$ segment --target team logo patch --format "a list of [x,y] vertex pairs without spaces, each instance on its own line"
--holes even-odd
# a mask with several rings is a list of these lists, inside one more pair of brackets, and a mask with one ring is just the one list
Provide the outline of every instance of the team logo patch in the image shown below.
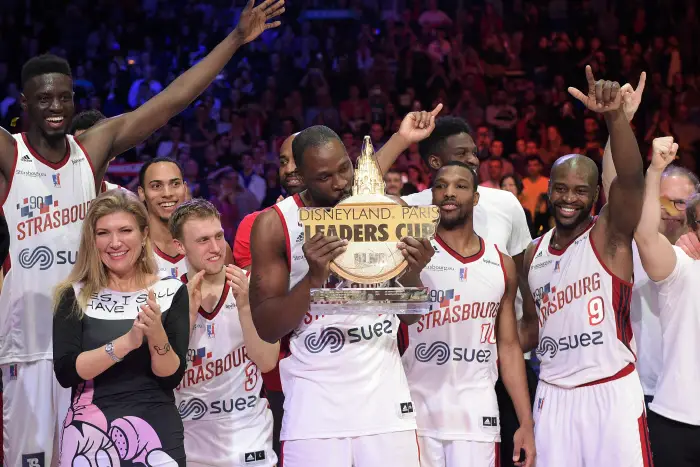
[[560,261],[556,261],[555,264],[554,268],[554,272],[560,272]]
[[215,337],[215,324],[213,323],[211,324],[207,324],[206,328],[207,334],[208,337],[211,338]]
[[248,464],[262,461],[266,460],[266,454],[264,450],[260,450],[262,451],[249,452],[245,453],[244,456],[244,463]]
[[61,187],[60,177],[60,173],[56,173],[52,175],[52,179],[53,181],[54,187],[59,188]]
[[16,206],[20,213],[21,217],[26,218],[31,218],[37,215],[41,215],[49,213],[51,207],[58,207],[59,203],[58,200],[54,200],[52,194],[44,197],[40,196],[34,196],[23,199],[21,205],[19,202]]
[[10,380],[17,380],[18,376],[18,371],[19,369],[18,364],[13,364],[9,366],[10,374]]
[[40,453],[22,455],[22,467],[45,467],[45,456],[44,451]]
[[202,347],[197,349],[195,354],[192,360],[193,366],[200,366],[202,363],[204,358],[211,358],[212,356],[212,352],[207,352],[205,347]]
[[542,410],[544,402],[544,398],[543,397],[539,397],[537,403],[537,409],[540,413]]
[[459,279],[461,282],[465,282],[467,279],[467,268],[460,268],[459,275]]

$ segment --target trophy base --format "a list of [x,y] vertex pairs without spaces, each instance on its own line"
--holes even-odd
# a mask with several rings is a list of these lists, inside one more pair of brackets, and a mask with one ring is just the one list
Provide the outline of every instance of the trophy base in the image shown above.
[[366,315],[383,314],[428,314],[431,310],[427,287],[390,287],[388,288],[349,288],[327,289],[311,289],[310,298],[310,311],[315,314],[323,314],[327,315],[338,314]]

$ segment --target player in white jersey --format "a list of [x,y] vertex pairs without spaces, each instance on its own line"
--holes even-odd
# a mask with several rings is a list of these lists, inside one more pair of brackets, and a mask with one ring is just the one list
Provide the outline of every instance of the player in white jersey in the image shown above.
[[225,267],[224,258],[226,243],[218,212],[212,204],[202,199],[194,199],[179,206],[172,215],[169,226],[177,247],[188,259],[190,270],[182,278],[183,282],[190,280],[197,292],[191,294],[190,312],[192,327],[186,372],[175,394],[185,430],[185,448],[189,467],[218,466],[222,467],[275,466],[277,458],[272,448],[272,414],[265,399],[261,397],[262,384],[261,371],[269,371],[275,367],[279,356],[279,343],[269,344],[260,339],[253,324],[248,301],[248,281],[244,271],[233,265]]
[[[254,321],[261,337],[271,343],[288,335],[290,355],[280,361],[279,368],[285,399],[281,436],[284,465],[288,467],[372,467],[386,464],[417,467],[419,463],[414,410],[396,342],[399,320],[395,315],[312,315],[309,310],[310,288],[324,286],[329,277],[329,262],[346,250],[346,240],[318,234],[305,244],[298,216],[300,206],[331,207],[348,194],[353,181],[353,165],[337,134],[327,127],[314,126],[299,133],[293,143],[293,152],[297,167],[306,184],[306,191],[282,201],[256,218],[251,237],[252,264],[251,273],[251,303]],[[429,241],[405,238],[400,245],[409,263],[410,271],[402,277],[402,283],[409,286],[420,284],[420,272],[434,253]],[[413,324],[418,316],[401,316],[402,320]]]
[[80,224],[111,159],[140,143],[182,110],[209,86],[239,47],[259,36],[264,30],[279,24],[265,22],[282,12],[283,1],[268,0],[253,9],[252,0],[243,12],[236,28],[206,57],[155,97],[133,111],[102,121],[78,137],[66,136],[74,114],[73,87],[70,66],[64,59],[49,54],[30,59],[23,67],[21,104],[30,121],[29,132],[14,137],[0,128],[0,197],[11,235],[10,253],[11,269],[5,272],[5,282],[0,298],[0,368],[3,380],[3,448],[5,465],[49,466],[55,458],[54,449],[70,397],[69,391],[59,387],[53,376],[51,331],[45,325],[51,318],[50,297],[56,282],[66,276],[78,248]]
[[[446,164],[437,172],[433,185],[433,204],[440,207],[440,221],[433,244],[436,254],[421,275],[422,281],[430,290],[433,311],[421,317],[417,325],[409,328],[408,347],[402,357],[416,411],[420,447],[421,467],[448,467],[466,465],[500,467],[500,439],[498,407],[495,385],[500,370],[505,387],[512,396],[521,426],[516,433],[511,457],[518,466],[535,467],[534,427],[523,356],[519,343],[514,307],[518,286],[518,279],[514,260],[500,252],[497,246],[476,235],[473,228],[473,210],[479,200],[477,175],[468,165],[455,161]],[[521,448],[525,450],[525,458],[520,460]]]
[[[147,162],[140,168],[138,194],[140,199],[145,203],[149,216],[149,237],[152,241],[160,277],[179,277],[188,272],[187,262],[184,255],[178,249],[168,227],[170,217],[177,207],[187,200],[188,195],[187,187],[180,164],[175,160],[165,157],[160,157]],[[230,246],[226,244],[225,264],[233,264],[233,257]]]
[[590,67],[586,67],[588,95],[570,87],[569,92],[592,111],[603,113],[609,130],[612,155],[618,174],[611,186],[609,200],[596,219],[590,215],[598,195],[598,169],[594,162],[585,156],[571,155],[559,158],[552,168],[549,191],[556,227],[529,246],[525,256],[529,293],[524,299],[524,315],[521,324],[521,344],[527,349],[536,347],[541,361],[540,379],[535,402],[535,430],[539,465],[544,467],[565,465],[575,467],[587,465],[625,467],[649,465],[648,435],[642,390],[635,368],[634,342],[629,318],[633,271],[632,236],[640,217],[644,187],[643,164],[635,136],[621,106],[621,94],[618,82],[595,81]]
[[[697,441],[700,430],[700,404],[696,398],[700,388],[700,374],[697,363],[697,356],[700,352],[700,296],[697,286],[697,278],[700,271],[700,263],[691,259],[679,248],[675,248],[665,235],[659,232],[661,221],[660,185],[664,171],[675,159],[678,147],[671,136],[653,140],[652,160],[646,176],[646,187],[643,213],[635,234],[641,260],[649,278],[655,282],[658,288],[659,314],[662,329],[663,359],[655,397],[649,407],[649,428],[655,466],[683,467],[697,465],[700,451]],[[688,222],[697,232],[700,197],[696,195],[688,201],[687,213]]]

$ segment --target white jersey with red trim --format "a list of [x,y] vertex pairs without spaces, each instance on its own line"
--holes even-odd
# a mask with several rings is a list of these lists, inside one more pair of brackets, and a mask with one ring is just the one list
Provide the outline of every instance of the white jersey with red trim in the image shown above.
[[[192,420],[213,420],[226,419],[232,421],[242,428],[266,422],[267,401],[260,397],[262,382],[260,371],[247,355],[236,303],[233,292],[226,282],[219,301],[209,314],[200,308],[189,342],[187,360],[187,368],[180,384],[174,392],[180,414],[184,422]],[[181,279],[185,284],[188,280],[184,274]]]
[[158,276],[161,278],[165,278],[170,277],[179,278],[188,272],[187,262],[184,254],[173,257],[163,252],[153,243],[153,248],[158,269]]
[[53,288],[67,277],[77,257],[82,225],[90,203],[96,196],[94,173],[88,156],[72,136],[66,136],[67,150],[64,160],[53,164],[40,156],[30,146],[25,134],[13,135],[16,145],[15,166],[7,187],[8,192],[2,206],[10,238],[10,249],[4,270],[5,276],[0,299],[0,364],[29,362],[53,358],[52,344]]
[[530,289],[536,304],[539,323],[539,345],[536,352],[541,362],[540,379],[555,386],[570,388],[613,377],[636,361],[634,342],[630,319],[630,310],[632,283],[622,280],[611,273],[603,263],[591,239],[592,225],[562,250],[555,250],[550,244],[554,229],[550,230],[540,239],[528,273]]
[[[285,398],[283,419],[280,440],[290,440],[352,437],[416,429],[414,409],[397,345],[399,321],[396,315],[313,315],[308,311],[306,316],[289,337],[290,354],[280,361],[279,368]],[[290,289],[305,277],[308,271],[308,264],[303,252],[303,231],[298,222],[299,207],[303,205],[299,196],[294,195],[273,206],[282,221],[287,241],[287,250],[290,267]]]
[[436,236],[432,242],[436,253],[421,275],[422,282],[429,290],[432,311],[422,317],[417,324],[408,327],[408,345],[403,355],[403,361],[416,410],[419,435],[442,440],[461,440],[485,442],[500,442],[499,413],[495,387],[498,377],[495,323],[501,301],[505,292],[506,280],[501,254],[495,245],[487,244],[481,239],[481,251],[470,257],[462,257]]

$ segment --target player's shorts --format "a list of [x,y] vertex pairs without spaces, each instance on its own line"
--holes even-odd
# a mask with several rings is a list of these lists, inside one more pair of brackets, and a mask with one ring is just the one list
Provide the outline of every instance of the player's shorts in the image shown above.
[[464,466],[487,467],[500,467],[500,450],[499,443],[495,442],[484,442],[461,440],[441,440],[429,437],[419,436],[418,438],[420,451],[420,467],[460,467]]
[[642,387],[637,372],[634,371],[626,376],[603,383],[569,389],[562,388],[540,381],[536,394],[534,410],[537,467],[582,467],[586,466],[607,467],[652,467],[652,460]]
[[4,466],[33,467],[47,467],[57,464],[62,430],[66,415],[70,406],[71,389],[61,388],[54,375],[52,360],[43,360],[35,362],[1,365],[3,389],[2,396],[3,444]]
[[277,457],[272,447],[273,418],[270,411],[266,409],[264,417],[252,424],[235,424],[226,419],[214,420],[192,420],[183,422],[185,436],[184,441],[188,467],[274,467],[277,463]]
[[282,441],[282,458],[280,462],[280,467],[388,467],[392,466],[411,467],[420,467],[418,442],[415,430],[345,438],[314,439]]

